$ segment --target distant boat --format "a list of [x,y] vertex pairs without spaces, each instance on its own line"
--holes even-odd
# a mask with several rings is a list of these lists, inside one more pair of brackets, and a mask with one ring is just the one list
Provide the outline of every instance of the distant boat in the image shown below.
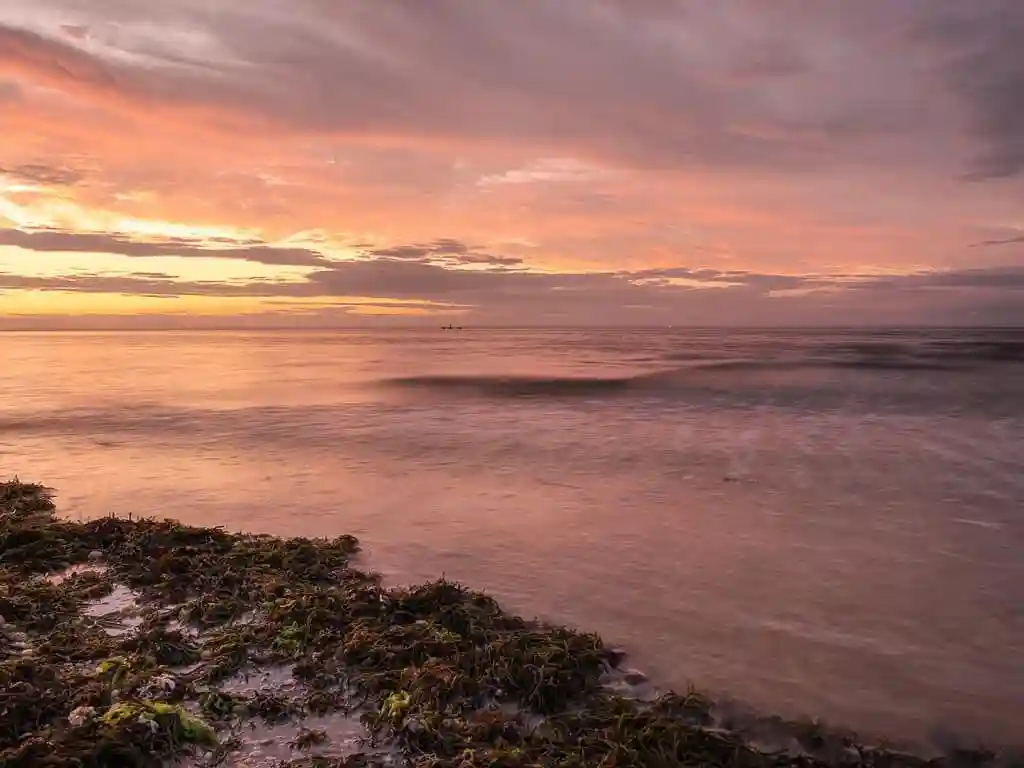
[[457,327],[452,324],[450,324],[445,326],[441,326],[441,330],[463,330],[463,326],[457,326]]

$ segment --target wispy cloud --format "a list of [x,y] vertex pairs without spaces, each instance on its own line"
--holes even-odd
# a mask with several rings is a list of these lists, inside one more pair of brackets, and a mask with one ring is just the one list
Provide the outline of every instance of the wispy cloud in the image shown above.
[[271,265],[302,266],[314,267],[330,265],[331,261],[317,251],[304,248],[282,247],[250,242],[228,242],[228,248],[223,241],[213,245],[203,240],[179,237],[153,240],[142,240],[119,234],[59,231],[55,230],[25,231],[18,229],[0,229],[0,244],[37,252],[70,252],[105,253],[141,257],[169,256],[237,259]]
[[36,163],[26,163],[21,165],[7,166],[0,165],[0,177],[7,177],[21,183],[48,186],[71,186],[82,180],[83,174],[75,169]]
[[1006,238],[987,240],[972,244],[972,247],[988,247],[1012,244],[1019,244],[1024,243],[1024,235],[1020,235]]

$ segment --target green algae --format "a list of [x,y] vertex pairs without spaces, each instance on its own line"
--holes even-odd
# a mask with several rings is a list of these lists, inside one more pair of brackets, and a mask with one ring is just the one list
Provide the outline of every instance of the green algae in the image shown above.
[[[0,488],[0,767],[161,766],[200,747],[223,760],[238,743],[234,735],[242,723],[286,723],[335,712],[361,714],[369,741],[358,755],[310,754],[292,761],[292,766],[382,766],[388,759],[419,767],[709,765],[724,768],[825,767],[920,768],[929,762],[883,749],[867,749],[816,725],[791,728],[807,745],[801,754],[755,750],[741,728],[715,727],[712,702],[698,692],[668,693],[647,704],[610,693],[605,681],[624,658],[595,635],[541,624],[508,614],[492,598],[444,580],[406,588],[385,589],[376,576],[351,567],[359,543],[349,535],[326,540],[278,539],[146,519],[58,520],[47,488],[13,481]],[[133,590],[137,625],[111,632],[110,619],[92,616],[89,606],[116,588]],[[302,726],[291,745],[300,752],[326,749],[327,735]],[[288,687],[236,683],[247,675],[286,675]],[[99,562],[103,571],[47,579],[64,568]]]
[[199,744],[216,744],[216,737],[213,729],[199,718],[189,713],[180,706],[154,701],[131,701],[113,705],[98,718],[98,723],[103,726],[117,729],[134,722],[146,724],[150,727],[161,726],[172,729],[183,742]]
[[381,713],[384,717],[393,722],[400,722],[404,717],[410,706],[411,700],[410,694],[402,690],[389,695],[385,700],[381,706]]

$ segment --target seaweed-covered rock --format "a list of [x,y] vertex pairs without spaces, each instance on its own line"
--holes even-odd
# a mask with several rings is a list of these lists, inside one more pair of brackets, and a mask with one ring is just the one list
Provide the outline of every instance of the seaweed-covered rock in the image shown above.
[[[613,670],[626,685],[644,683],[639,674],[619,670],[625,653],[605,647],[598,636],[508,615],[492,598],[444,580],[408,588],[384,589],[376,576],[351,567],[359,544],[350,536],[319,540],[236,534],[167,521],[106,518],[81,523],[59,520],[47,488],[16,482],[0,483],[0,768],[72,768],[165,765],[201,748],[212,765],[245,742],[239,734],[259,729],[294,728],[282,748],[296,751],[290,766],[350,768],[407,762],[419,768],[493,766],[649,766],[708,765],[726,768],[822,767],[919,768],[926,763],[911,756],[860,747],[815,725],[789,726],[801,753],[758,751],[745,731],[714,722],[712,701],[696,692],[669,693],[647,703],[610,693],[607,682]],[[368,749],[332,752],[328,732],[305,721],[333,713],[361,713]],[[999,759],[979,752],[978,766]]]

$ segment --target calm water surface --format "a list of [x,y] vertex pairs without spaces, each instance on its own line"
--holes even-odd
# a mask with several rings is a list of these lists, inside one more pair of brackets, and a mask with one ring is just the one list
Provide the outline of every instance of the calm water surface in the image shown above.
[[1019,744],[1024,681],[1024,332],[907,332],[533,331],[268,333],[0,334],[0,474],[41,480],[59,489],[61,509],[70,516],[137,513],[279,534],[357,534],[365,544],[368,564],[397,583],[448,576],[491,592],[516,611],[597,630],[633,652],[636,664],[665,685],[697,684],[781,714],[819,716],[882,735],[926,740],[940,727],[989,741]]

